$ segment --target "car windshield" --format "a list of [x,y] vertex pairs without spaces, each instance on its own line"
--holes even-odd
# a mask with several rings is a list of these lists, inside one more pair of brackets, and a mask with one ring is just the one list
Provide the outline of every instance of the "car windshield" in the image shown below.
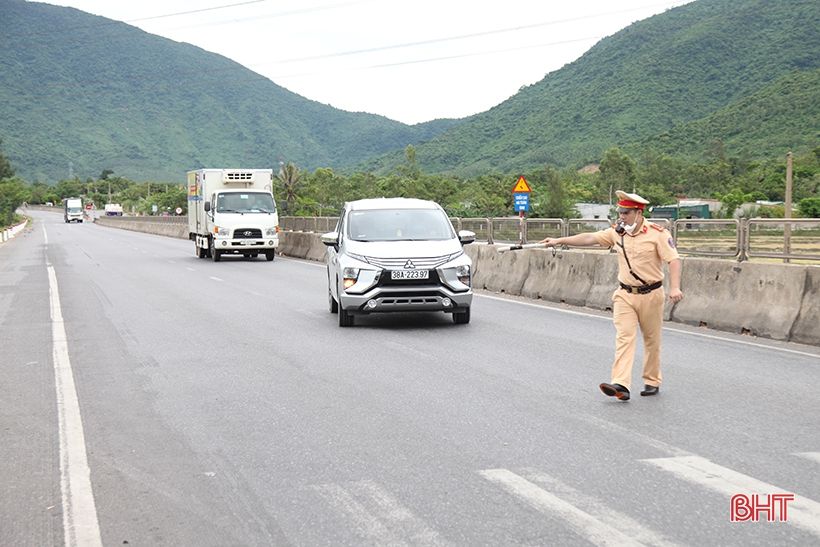
[[244,192],[242,193],[224,193],[218,194],[216,202],[216,212],[220,213],[225,212],[248,213],[271,213],[275,212],[275,206],[271,195],[263,192]]
[[347,236],[353,240],[360,241],[413,241],[446,240],[451,239],[455,236],[451,224],[445,213],[438,209],[375,209],[371,210],[354,210],[349,213],[348,220]]

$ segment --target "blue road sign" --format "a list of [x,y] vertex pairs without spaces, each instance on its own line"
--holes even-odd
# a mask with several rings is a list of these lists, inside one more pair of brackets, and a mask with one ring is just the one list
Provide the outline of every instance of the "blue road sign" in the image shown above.
[[513,193],[514,201],[514,212],[529,212],[529,193]]

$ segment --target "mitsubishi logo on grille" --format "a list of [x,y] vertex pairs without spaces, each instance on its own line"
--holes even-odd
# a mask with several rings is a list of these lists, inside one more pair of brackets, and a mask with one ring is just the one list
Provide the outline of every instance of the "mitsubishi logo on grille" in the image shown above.
[[408,259],[404,266],[405,269],[415,269],[416,267],[414,263],[410,260]]
[[249,237],[253,234],[252,233],[250,230],[247,230],[243,232],[244,236]]

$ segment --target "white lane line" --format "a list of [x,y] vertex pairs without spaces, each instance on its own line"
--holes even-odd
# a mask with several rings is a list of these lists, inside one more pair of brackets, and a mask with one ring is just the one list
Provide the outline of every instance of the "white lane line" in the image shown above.
[[196,271],[195,269],[190,267],[186,267],[187,270],[190,271]]
[[53,356],[59,427],[61,484],[64,533],[66,546],[102,546],[101,539],[87,457],[82,421],[73,373],[69,358],[67,339],[60,304],[58,286],[54,269],[49,263],[48,267],[53,346]]
[[[663,330],[676,333],[716,340],[772,350],[778,352],[788,353],[820,359],[820,354],[813,353],[796,350],[730,338],[683,330],[671,327],[663,327]],[[608,321],[611,322],[613,318],[609,315],[602,315],[558,308],[536,303],[523,302],[518,300],[489,295],[475,292],[474,296],[503,302],[526,306],[568,314]],[[311,266],[317,267],[326,268],[326,264],[316,264],[307,262],[302,260],[290,259],[283,257],[283,260],[297,262]]]
[[478,472],[486,479],[499,485],[513,495],[523,500],[529,505],[546,516],[555,517],[561,517],[575,533],[596,545],[641,545],[641,543],[631,538],[616,528],[604,523],[588,513],[567,502],[518,475],[506,469],[491,469]]
[[[662,330],[676,333],[739,344],[771,350],[778,352],[783,352],[820,359],[820,354],[806,352],[759,343],[725,337],[690,331],[664,326]],[[477,297],[542,309],[567,314],[580,316],[604,320],[611,322],[613,317],[558,308],[547,305],[525,302],[513,299],[499,297],[478,293],[474,293]]]
[[340,486],[335,484],[313,486],[315,490],[333,507],[351,517],[358,533],[377,545],[407,545],[396,537],[374,516],[348,492]]
[[619,530],[634,540],[647,545],[668,546],[673,546],[677,544],[648,528],[629,516],[608,506],[596,498],[585,494],[549,475],[537,469],[521,469],[521,474],[524,478],[535,483],[539,486],[546,489],[569,503],[586,512],[593,515],[599,520],[608,525]]
[[208,276],[210,277],[208,278],[218,282],[223,282],[223,279],[216,277],[212,276]]
[[337,484],[320,485],[313,487],[328,503],[350,516],[360,534],[375,544],[445,546],[450,544],[408,509],[377,483],[367,480],[347,484],[347,488]]
[[802,452],[800,453],[795,453],[796,456],[810,460],[816,463],[820,463],[820,452]]
[[[681,478],[730,497],[736,494],[754,494],[761,495],[777,493],[792,493],[791,491],[762,481],[716,464],[704,458],[696,456],[685,457],[646,459],[642,461],[652,464]],[[820,538],[820,504],[808,498],[795,494],[794,500],[788,503],[788,523],[801,528]],[[729,517],[729,508],[727,504],[727,520]]]
[[43,230],[44,242],[45,245],[48,245],[48,238],[46,228],[44,224],[42,227]]
[[773,350],[779,352],[783,352],[820,359],[820,355],[813,353],[796,350],[752,342],[712,335],[702,333],[694,332],[668,327],[664,327],[664,330],[677,333],[717,340],[729,342],[767,349]]

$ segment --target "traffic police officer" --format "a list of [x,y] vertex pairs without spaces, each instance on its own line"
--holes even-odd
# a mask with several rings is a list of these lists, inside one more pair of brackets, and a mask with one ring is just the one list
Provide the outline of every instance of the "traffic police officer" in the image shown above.
[[643,212],[649,201],[636,194],[631,194],[617,190],[619,222],[606,230],[556,238],[546,238],[540,242],[550,247],[558,245],[583,246],[599,245],[617,249],[619,272],[618,278],[620,287],[613,293],[613,313],[616,336],[615,358],[612,366],[611,383],[602,383],[599,387],[604,394],[624,401],[629,400],[633,364],[639,325],[644,341],[643,379],[645,384],[641,396],[657,395],[662,379],[660,364],[661,340],[664,300],[663,277],[663,263],[669,264],[670,284],[669,299],[675,304],[684,297],[680,289],[681,265],[673,238],[665,228],[644,219]]

